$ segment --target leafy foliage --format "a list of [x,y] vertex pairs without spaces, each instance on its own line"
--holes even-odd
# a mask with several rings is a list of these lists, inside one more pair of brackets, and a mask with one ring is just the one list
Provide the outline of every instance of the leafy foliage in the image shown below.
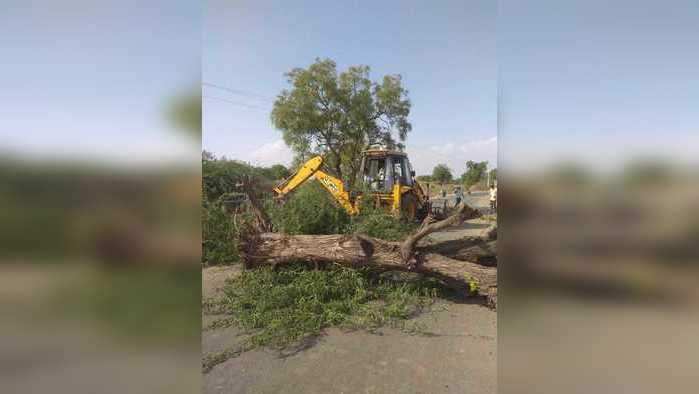
[[229,264],[237,262],[239,259],[235,240],[236,230],[230,215],[226,212],[223,204],[216,202],[209,202],[204,200],[202,204],[202,216],[201,220],[202,236],[202,262],[206,265]]
[[[399,74],[384,76],[380,83],[369,80],[369,66],[352,66],[346,71],[338,74],[335,62],[329,59],[318,59],[307,68],[295,68],[286,74],[291,88],[283,90],[275,101],[271,116],[273,125],[282,131],[284,140],[300,158],[313,152],[325,154],[327,163],[339,177],[353,183],[359,169],[359,156],[366,146],[379,143],[392,147],[400,148],[412,126],[407,119],[411,105]],[[394,132],[398,138],[398,144],[394,138]]]
[[259,168],[252,167],[243,162],[224,158],[218,159],[214,158],[209,152],[204,152],[202,160],[202,193],[205,200],[212,202],[216,201],[228,194],[237,193],[241,192],[239,185],[241,180],[244,175],[253,176],[261,176],[261,172]]
[[419,226],[414,223],[408,222],[391,214],[383,209],[375,207],[370,198],[362,201],[359,214],[353,218],[349,230],[352,233],[365,235],[391,241],[398,241],[403,239]]
[[291,173],[288,168],[280,164],[276,164],[272,166],[265,168],[261,168],[261,175],[270,180],[274,180],[276,181],[285,179],[290,176]]
[[[202,236],[202,263],[209,265],[236,263],[239,259],[235,243],[236,231],[233,221],[232,210],[245,200],[241,187],[242,177],[250,177],[256,179],[259,183],[267,184],[284,177],[288,176],[288,170],[283,165],[277,165],[270,167],[255,167],[239,161],[222,158],[216,158],[212,153],[206,151],[202,152],[202,209],[201,214]],[[240,227],[252,217],[242,209],[237,218]]]
[[[310,182],[300,187],[281,205],[270,200],[264,203],[275,231],[291,234],[322,234],[359,233],[389,240],[400,240],[414,229],[414,225],[400,220],[382,209],[376,209],[370,204],[364,204],[360,215],[351,219],[331,196],[316,182]],[[231,212],[237,200],[244,198],[239,183],[243,176],[251,176],[268,183],[288,174],[284,166],[274,166],[269,168],[253,167],[241,162],[222,158],[218,159],[208,152],[204,152],[202,158],[202,182],[203,196],[201,216],[202,234],[202,262],[207,265],[229,264],[238,262],[239,258],[235,244],[236,232]],[[239,227],[252,218],[243,211],[237,217]]]
[[391,241],[397,241],[402,240],[413,231],[414,231],[418,225],[401,220],[390,214],[385,212],[374,212],[374,213],[358,217],[352,226],[352,232]]
[[485,175],[487,170],[488,162],[486,161],[481,162],[467,161],[466,165],[468,170],[462,174],[461,179],[465,186],[469,187],[479,182],[483,179]]
[[256,179],[261,183],[270,184],[275,181],[278,181],[289,176],[290,172],[285,166],[278,164],[268,167],[258,167],[252,166],[244,162],[236,160],[230,160],[224,157],[216,158],[211,152],[203,151],[202,156],[202,185],[203,197],[209,201],[214,201],[227,194],[238,193],[242,192],[240,187],[242,178],[246,176]]
[[439,289],[436,281],[422,280],[417,282],[391,281],[364,269],[354,269],[331,265],[317,271],[308,266],[287,267],[280,269],[268,267],[247,271],[229,281],[225,288],[225,298],[222,302],[222,309],[231,317],[214,323],[215,327],[234,325],[244,328],[251,333],[249,340],[254,347],[264,345],[282,347],[319,333],[325,328],[332,326],[373,329],[386,325],[409,329],[404,321],[431,304]]
[[275,230],[281,232],[289,234],[336,234],[345,232],[350,221],[347,214],[317,182],[309,182],[298,188],[292,196],[285,201],[283,205],[278,205],[270,201],[267,206]]
[[446,183],[450,182],[453,178],[452,172],[447,165],[443,164],[439,164],[433,169],[432,180],[441,183]]

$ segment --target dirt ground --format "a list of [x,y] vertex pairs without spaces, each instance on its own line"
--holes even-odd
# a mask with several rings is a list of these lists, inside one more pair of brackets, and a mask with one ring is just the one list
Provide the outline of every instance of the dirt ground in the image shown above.
[[[427,328],[423,334],[411,334],[392,329],[384,329],[376,333],[361,331],[347,332],[337,329],[330,329],[322,336],[284,354],[272,350],[260,349],[245,352],[218,365],[203,376],[203,393],[476,393],[497,393],[497,313],[476,302],[440,301],[431,311],[416,318]],[[235,328],[205,330],[202,334],[202,351],[204,355],[236,348],[240,341]],[[239,272],[236,267],[213,267],[204,270],[202,275],[203,297],[215,297],[219,295],[226,278]],[[461,226],[432,235],[432,239],[453,239],[470,235],[482,235],[492,223],[484,220],[472,220]],[[467,203],[484,210],[487,205],[487,195],[468,196]],[[203,321],[205,325],[216,316],[204,316]]]

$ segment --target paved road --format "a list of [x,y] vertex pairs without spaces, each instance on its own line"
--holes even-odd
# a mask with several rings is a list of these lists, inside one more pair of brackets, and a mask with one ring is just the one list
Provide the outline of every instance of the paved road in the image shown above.
[[[497,317],[496,313],[480,305],[444,303],[431,314],[418,318],[426,324],[428,335],[411,335],[395,330],[382,330],[379,334],[362,331],[348,332],[332,329],[307,349],[286,357],[280,357],[275,352],[263,350],[250,351],[220,364],[203,377],[203,393],[462,393],[497,393]],[[203,348],[211,351],[219,347],[230,346],[231,332],[220,335],[205,332]]]
[[[479,210],[480,211],[485,214],[490,214],[489,195],[488,191],[480,191],[476,192],[472,192],[470,195],[464,193],[464,199],[468,205]],[[446,198],[442,198],[441,195],[432,195],[430,198],[434,207],[443,207],[445,199],[448,207],[453,207],[456,203],[455,194],[448,194]]]
[[[215,367],[203,377],[203,392],[208,393],[475,393],[497,393],[497,313],[481,305],[441,301],[432,313],[417,317],[427,328],[428,335],[411,335],[394,329],[386,329],[377,334],[363,331],[349,332],[333,329],[304,349],[282,358],[274,351],[258,350],[246,352]],[[235,329],[205,331],[202,335],[202,348],[204,353],[212,353],[235,347],[240,340]],[[482,235],[493,223],[476,219],[429,236],[435,240],[457,239],[469,235]],[[227,275],[236,275],[237,269],[228,267],[217,267],[203,270],[203,296],[216,296]],[[466,199],[470,205],[480,209],[488,209],[488,193],[475,193]],[[205,321],[210,320],[212,316],[205,316]]]

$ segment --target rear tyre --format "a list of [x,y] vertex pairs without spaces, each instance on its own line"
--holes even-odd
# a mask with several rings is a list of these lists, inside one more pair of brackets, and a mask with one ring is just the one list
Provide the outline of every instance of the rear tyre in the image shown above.
[[409,221],[413,222],[419,219],[419,209],[416,197],[411,194],[404,194],[401,199],[401,213],[404,218]]

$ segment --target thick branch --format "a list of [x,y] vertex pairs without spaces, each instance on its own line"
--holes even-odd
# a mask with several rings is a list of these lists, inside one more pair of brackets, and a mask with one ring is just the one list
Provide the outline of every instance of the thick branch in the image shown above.
[[[410,271],[437,278],[451,287],[473,289],[479,294],[487,297],[491,306],[495,306],[497,295],[497,268],[474,263],[472,257],[478,253],[474,248],[479,248],[494,247],[494,241],[489,241],[488,237],[457,240],[453,243],[445,242],[416,248],[418,241],[430,234],[480,215],[477,211],[461,203],[453,214],[445,220],[431,223],[427,222],[414,234],[402,243],[387,241],[360,235],[290,235],[274,233],[260,233],[253,231],[241,234],[239,245],[242,255],[247,266],[288,264],[302,262],[317,262],[336,263],[352,267],[372,267],[380,269]],[[443,253],[462,258],[458,259],[447,257]],[[490,254],[486,249],[482,254]]]
[[446,228],[455,225],[463,223],[463,221],[481,216],[481,214],[476,210],[468,206],[465,202],[461,202],[456,208],[453,214],[446,219],[422,226],[418,231],[407,238],[401,245],[401,254],[403,263],[408,264],[413,257],[415,246],[419,240],[432,233]]
[[255,217],[260,231],[271,231],[272,228],[270,219],[264,210],[258,198],[257,183],[251,176],[243,176],[243,190],[246,195],[253,213]]
[[473,262],[487,266],[497,266],[497,241],[488,239],[483,237],[467,237],[459,239],[450,240],[424,246],[417,246],[417,253],[437,253],[453,259]]
[[289,235],[274,233],[254,234],[243,242],[243,252],[246,263],[250,266],[265,264],[273,265],[300,262],[331,262],[353,267],[369,266],[381,269],[411,271],[438,278],[450,285],[456,285],[461,288],[471,288],[475,285],[477,293],[486,296],[492,296],[493,291],[497,286],[497,269],[465,261],[456,260],[434,253],[417,254],[413,268],[405,264],[401,255],[401,244],[358,235]]

